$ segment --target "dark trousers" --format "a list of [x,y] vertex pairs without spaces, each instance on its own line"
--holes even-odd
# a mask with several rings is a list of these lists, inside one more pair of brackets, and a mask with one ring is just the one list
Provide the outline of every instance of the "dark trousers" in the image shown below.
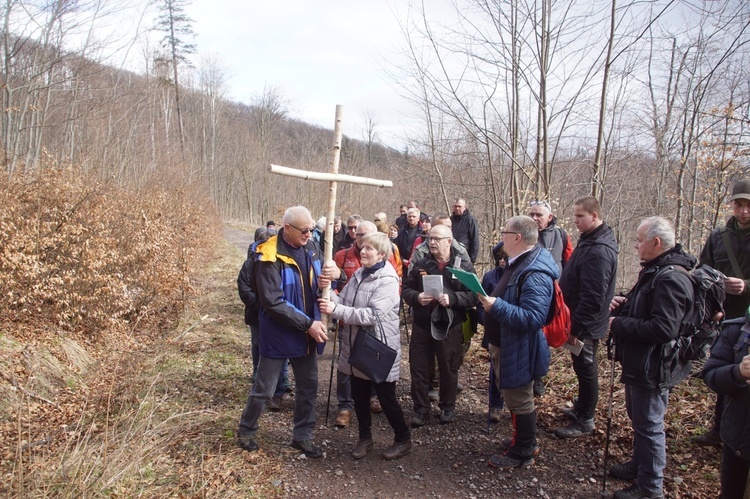
[[725,443],[723,446],[723,452],[721,466],[721,490],[720,499],[743,499],[750,469],[750,461],[744,459],[735,455],[734,451]]
[[489,387],[488,391],[489,395],[489,404],[491,409],[502,409],[504,406],[504,402],[502,392],[497,382],[496,367],[491,360],[490,362],[490,370],[488,382],[489,382]]
[[360,441],[372,438],[371,426],[370,395],[373,387],[386,417],[395,434],[395,442],[404,442],[410,440],[410,430],[405,420],[403,412],[396,396],[396,382],[389,382],[375,383],[352,375],[350,379],[352,396],[354,401],[354,408],[357,418]]
[[441,410],[454,409],[457,394],[458,372],[463,360],[463,336],[461,326],[455,327],[449,331],[447,336],[444,340],[438,341],[433,338],[430,331],[415,324],[412,331],[409,354],[410,364],[410,371],[412,379],[411,392],[415,412],[423,414],[428,413],[430,409],[430,402],[428,396],[430,381],[429,370],[433,359],[436,355],[440,382],[439,393],[439,406]]
[[598,368],[596,358],[598,348],[599,340],[590,340],[588,339],[584,341],[584,346],[578,356],[571,354],[572,358],[573,367],[578,379],[579,388],[578,399],[576,406],[576,412],[580,420],[591,420],[594,418],[599,395]]
[[724,409],[724,406],[726,397],[722,394],[716,394],[716,401],[714,409],[714,421],[713,428],[719,435],[721,430],[721,420]]

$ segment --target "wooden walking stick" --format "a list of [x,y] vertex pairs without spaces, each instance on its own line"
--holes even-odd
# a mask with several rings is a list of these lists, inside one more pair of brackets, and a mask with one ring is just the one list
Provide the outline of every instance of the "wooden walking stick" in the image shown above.
[[[328,208],[326,218],[326,234],[324,250],[324,264],[332,260],[335,208],[337,199],[337,186],[339,182],[389,188],[393,186],[392,182],[387,180],[380,180],[369,178],[338,174],[342,136],[343,105],[336,105],[336,111],[331,161],[328,173],[314,172],[302,170],[271,164],[269,171],[276,174],[309,180],[329,181]],[[322,289],[322,298],[330,299],[331,288],[328,286]],[[328,326],[328,314],[321,314],[321,320],[326,327]],[[329,406],[332,381],[332,373],[329,382],[328,394]],[[331,373],[333,372],[336,355],[332,355]],[[338,334],[334,332],[334,354]],[[319,344],[319,353],[323,352]],[[327,423],[328,409],[326,415],[326,425]]]

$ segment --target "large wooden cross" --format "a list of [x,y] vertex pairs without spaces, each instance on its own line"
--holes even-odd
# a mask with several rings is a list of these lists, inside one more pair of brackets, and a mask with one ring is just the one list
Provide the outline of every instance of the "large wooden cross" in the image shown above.
[[[343,106],[337,104],[336,111],[332,156],[329,173],[313,172],[270,164],[270,172],[281,175],[311,180],[329,181],[328,209],[326,219],[326,234],[324,252],[324,262],[332,261],[332,255],[334,228],[334,218],[335,214],[337,186],[338,182],[391,188],[393,185],[391,181],[352,176],[338,173],[342,138],[342,129],[341,125],[343,114]],[[322,297],[329,300],[331,290],[329,286],[322,290]],[[321,320],[327,327],[328,316],[322,313]]]

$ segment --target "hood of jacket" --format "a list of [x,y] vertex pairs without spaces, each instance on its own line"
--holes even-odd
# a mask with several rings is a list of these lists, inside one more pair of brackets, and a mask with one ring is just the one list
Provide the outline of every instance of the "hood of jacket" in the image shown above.
[[688,270],[692,269],[697,265],[698,261],[696,257],[683,251],[682,245],[678,243],[674,247],[651,260],[647,262],[641,262],[642,267],[646,269],[654,267],[660,267],[672,265],[683,267]]
[[546,228],[541,230],[540,232],[545,232],[553,230],[557,227],[557,220],[558,220],[557,216],[553,216],[552,220],[549,223]]

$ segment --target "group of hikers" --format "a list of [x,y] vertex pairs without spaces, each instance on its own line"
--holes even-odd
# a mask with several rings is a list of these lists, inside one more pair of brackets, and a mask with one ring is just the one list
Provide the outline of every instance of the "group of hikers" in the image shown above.
[[[430,423],[432,402],[438,402],[440,425],[455,422],[457,394],[463,389],[457,376],[473,332],[483,324],[483,344],[490,358],[488,420],[497,423],[504,406],[510,412],[513,436],[501,440],[501,451],[488,457],[489,465],[504,469],[532,465],[538,452],[535,398],[545,391],[543,380],[551,360],[545,332],[558,285],[570,313],[570,335],[565,346],[570,352],[579,390],[572,407],[562,409],[569,422],[553,432],[560,440],[593,435],[599,391],[597,352],[604,340],[621,366],[621,382],[625,385],[626,409],[634,432],[631,459],[608,468],[607,474],[633,483],[613,493],[616,498],[663,498],[663,471],[666,466],[665,416],[670,391],[691,372],[690,357],[686,355],[700,293],[691,272],[699,265],[719,270],[722,302],[710,323],[720,330],[700,375],[717,395],[713,429],[695,438],[698,444],[722,445],[721,498],[743,497],[750,465],[750,403],[750,178],[735,181],[729,199],[733,213],[724,226],[713,229],[698,258],[683,251],[671,222],[660,215],[643,218],[635,233],[635,248],[642,265],[637,281],[629,292],[615,296],[619,247],[613,230],[605,223],[598,199],[586,196],[574,202],[574,222],[579,235],[577,246],[558,224],[548,201],[531,201],[525,214],[508,218],[492,251],[495,266],[482,277],[480,290],[468,281],[479,253],[479,226],[463,198],[456,199],[451,214],[424,215],[414,201],[402,206],[399,218],[389,225],[383,212],[368,221],[357,215],[334,221],[334,260],[321,261],[327,237],[325,219],[315,221],[307,207],[288,207],[277,232],[273,222],[258,230],[237,281],[252,339],[253,382],[238,430],[239,445],[248,452],[257,450],[258,420],[264,409],[277,410],[288,386],[287,365],[294,371],[294,425],[291,445],[312,459],[322,457],[322,449],[313,442],[318,376],[318,356],[335,330],[338,353],[336,427],[347,427],[355,413],[359,437],[351,452],[352,459],[362,459],[373,449],[372,414],[383,412],[395,435],[381,456],[387,460],[399,459],[412,450],[412,432]],[[401,364],[400,320],[410,320],[409,353],[411,416],[408,420],[395,393]],[[362,363],[359,344],[370,334],[395,352],[395,362],[377,377]],[[327,327],[319,318],[326,313],[332,322]]]

